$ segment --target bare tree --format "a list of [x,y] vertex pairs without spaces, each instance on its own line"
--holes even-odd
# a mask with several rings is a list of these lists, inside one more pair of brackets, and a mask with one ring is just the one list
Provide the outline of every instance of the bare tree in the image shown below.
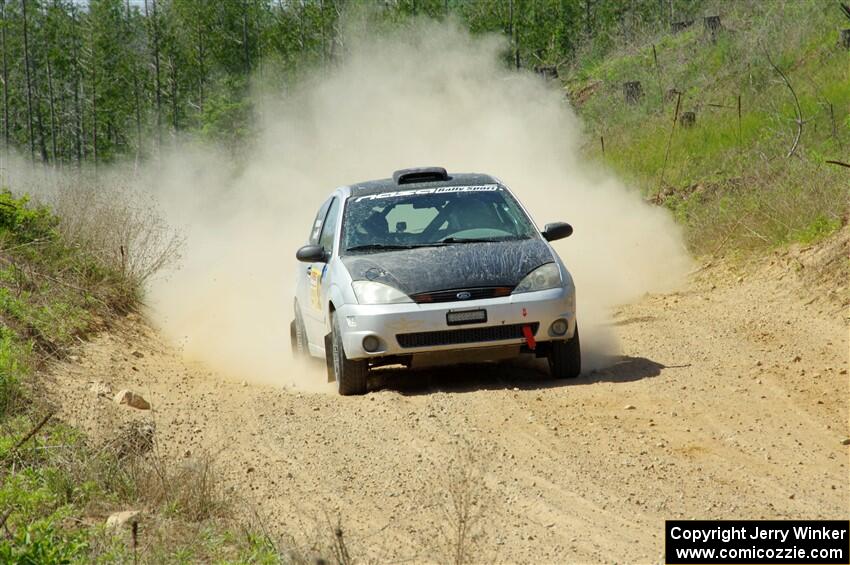
[[[135,158],[137,165],[139,160],[142,144],[141,102],[140,99],[138,74],[136,71],[136,64],[134,60],[132,73],[133,81],[133,87],[136,133],[136,153]],[[126,29],[128,37],[132,31],[130,0],[126,0]]]
[[249,74],[251,69],[251,63],[248,26],[248,4],[246,0],[243,0],[242,7],[242,40],[244,60],[245,75]]
[[25,73],[27,92],[27,110],[28,132],[31,154],[31,158],[35,160],[35,138],[33,132],[33,117],[32,94],[32,84],[30,58],[28,39],[27,16],[26,8],[27,6],[27,0],[22,0],[23,37],[25,61]]
[[[48,91],[48,101],[50,116],[50,132],[52,157],[55,163],[57,159],[57,145],[56,122],[56,117],[55,102],[51,61],[50,45],[48,44],[45,58],[47,75]],[[44,7],[44,14],[45,18],[49,17],[48,8]]]
[[2,27],[0,27],[0,48],[2,48],[2,69],[3,91],[3,113],[4,135],[4,149],[7,153],[9,144],[9,120],[8,71],[7,57],[6,34],[6,0],[0,0],[0,10],[2,10]]
[[[83,110],[81,101],[82,87],[82,74],[80,66],[80,53],[79,36],[75,32],[72,47],[72,52],[74,79],[74,95],[75,121],[74,125],[75,133],[75,154],[78,167],[82,165],[85,149],[85,145],[83,141],[84,123]],[[72,12],[72,22],[75,28],[79,25],[76,15],[76,12]]]
[[[157,141],[160,146],[162,142],[162,124],[161,91],[160,58],[159,27],[157,13],[157,5],[156,0],[150,0],[152,21],[154,57],[155,93],[157,120]],[[145,16],[148,17],[148,13],[149,0],[145,0]]]
[[170,89],[172,116],[172,126],[175,133],[178,131],[179,127],[178,93],[178,85],[177,62],[175,54],[172,51],[169,55],[168,59],[170,75]]
[[199,110],[202,115],[204,111],[206,72],[205,58],[206,54],[205,33],[205,27],[203,19],[203,15],[199,14],[197,18],[197,27],[196,31],[197,43],[198,69],[198,84]]
[[91,31],[91,91],[92,105],[92,153],[95,169],[97,171],[98,159],[98,126],[97,103],[97,58],[96,47],[93,36],[93,28]]

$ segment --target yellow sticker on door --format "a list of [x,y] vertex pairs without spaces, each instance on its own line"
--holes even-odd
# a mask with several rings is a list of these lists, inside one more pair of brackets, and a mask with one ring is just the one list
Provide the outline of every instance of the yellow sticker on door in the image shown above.
[[320,295],[321,281],[326,265],[320,270],[314,267],[310,272],[310,281],[311,287],[310,291],[312,307],[320,311],[321,307]]

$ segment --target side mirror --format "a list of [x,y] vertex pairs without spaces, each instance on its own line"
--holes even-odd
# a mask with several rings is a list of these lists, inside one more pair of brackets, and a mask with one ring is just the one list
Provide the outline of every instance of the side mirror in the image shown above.
[[325,250],[321,246],[315,245],[307,245],[298,249],[296,253],[296,257],[298,261],[311,263],[314,262],[323,262],[327,259]]
[[556,222],[547,224],[546,225],[542,233],[542,234],[545,239],[550,242],[568,237],[573,233],[573,229],[570,224],[563,222]]

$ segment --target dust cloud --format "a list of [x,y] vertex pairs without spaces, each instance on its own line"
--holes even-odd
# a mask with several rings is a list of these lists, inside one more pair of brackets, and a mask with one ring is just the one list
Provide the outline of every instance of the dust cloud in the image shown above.
[[554,244],[575,277],[586,368],[599,367],[619,351],[609,324],[610,309],[649,292],[672,288],[690,267],[680,231],[665,211],[645,204],[637,193],[581,156],[582,125],[559,88],[530,73],[507,70],[500,59],[505,47],[500,37],[474,37],[452,24],[419,21],[414,27],[379,37],[354,33],[345,38],[345,52],[331,67],[319,70],[283,94],[261,86],[256,98],[261,129],[246,162],[232,166],[223,152],[196,144],[181,144],[135,176],[156,193],[171,222],[183,229],[187,238],[181,269],[153,282],[149,300],[154,320],[168,337],[181,344],[187,356],[237,380],[323,389],[322,365],[294,366],[288,348],[294,281],[302,268],[294,259],[294,251],[305,242],[316,209],[336,186],[390,175],[398,168],[437,165],[456,172],[487,172],[500,178],[524,202],[539,225],[562,220],[574,225],[574,236]]
[[237,378],[287,384],[321,383],[320,375],[300,380],[290,363],[288,329],[295,276],[302,273],[292,254],[306,239],[316,209],[336,185],[390,176],[395,169],[435,164],[457,172],[486,172],[500,177],[529,208],[538,223],[566,220],[575,226],[574,236],[554,244],[575,277],[587,367],[600,366],[618,347],[607,323],[611,308],[648,292],[666,289],[678,283],[690,265],[679,229],[665,211],[649,206],[614,177],[583,162],[580,150],[582,126],[560,90],[533,75],[508,71],[499,59],[505,45],[496,37],[473,37],[456,26],[422,22],[387,38],[355,34],[345,40],[346,52],[334,66],[317,73],[283,96],[267,91],[258,96],[263,129],[244,168],[234,173],[206,148],[180,152],[163,164],[157,185],[177,223],[189,229],[183,269],[153,287],[152,297],[156,319],[167,334],[183,343],[187,354]]

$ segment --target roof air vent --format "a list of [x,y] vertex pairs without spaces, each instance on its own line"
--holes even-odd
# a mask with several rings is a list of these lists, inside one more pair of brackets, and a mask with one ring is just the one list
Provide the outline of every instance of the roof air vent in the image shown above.
[[445,169],[441,167],[424,167],[422,168],[415,168],[398,170],[393,173],[393,179],[397,185],[425,182],[444,181],[450,178]]

